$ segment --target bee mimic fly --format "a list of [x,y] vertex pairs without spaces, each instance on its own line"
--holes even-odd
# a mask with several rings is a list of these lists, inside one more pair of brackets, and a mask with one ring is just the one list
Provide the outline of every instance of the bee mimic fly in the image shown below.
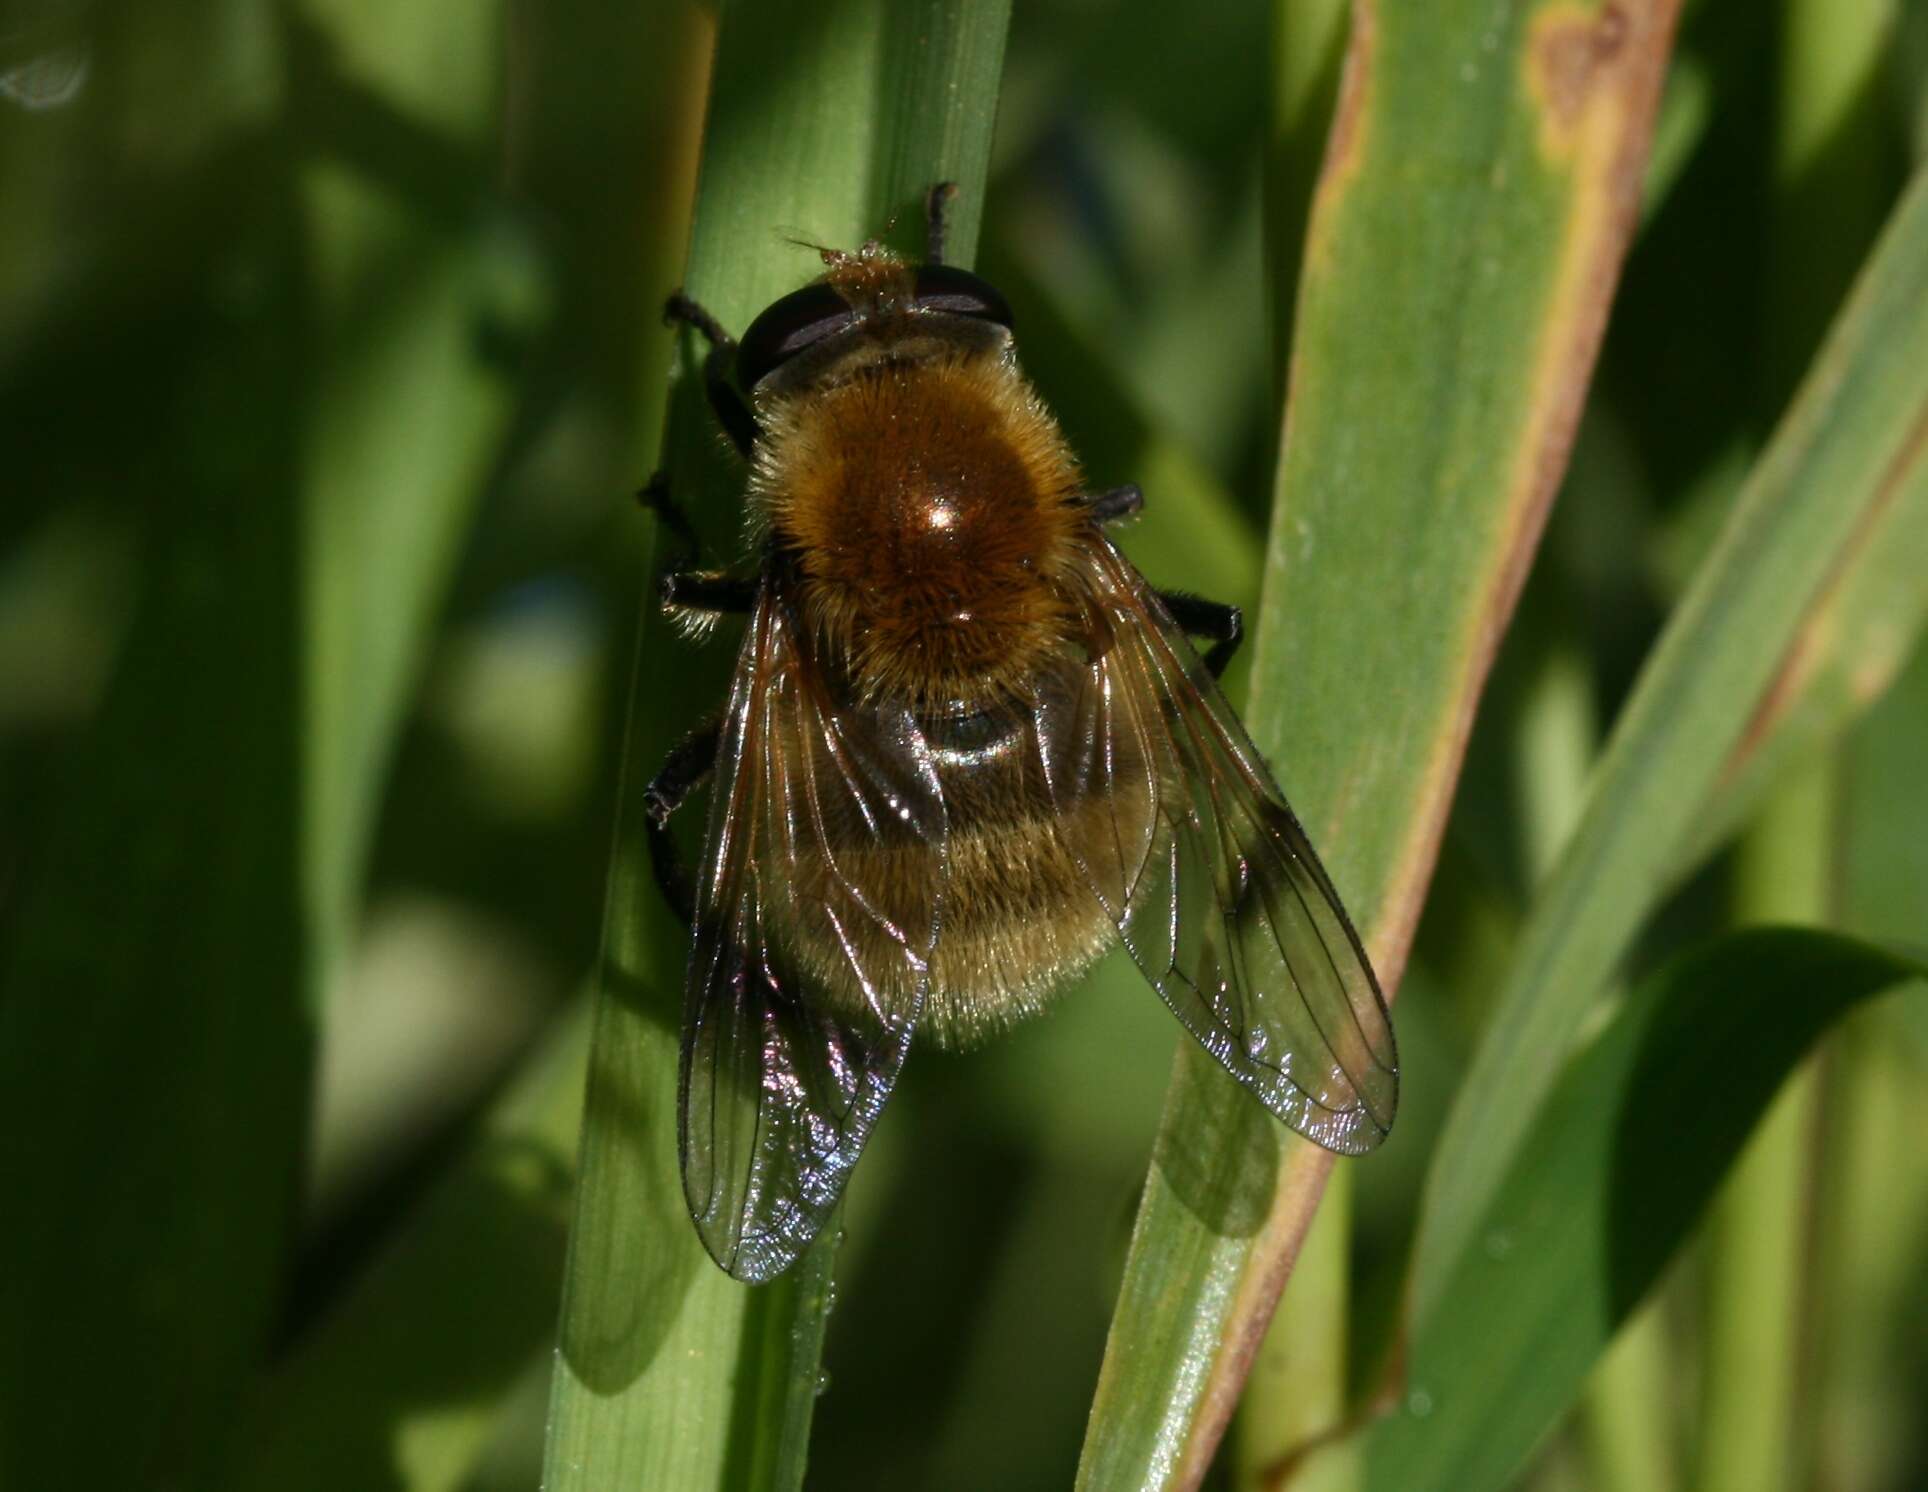
[[[720,1266],[743,1281],[765,1281],[791,1265],[825,1224],[917,1036],[965,1047],[1031,1015],[1118,940],[1197,1042],[1270,1111],[1306,1138],[1345,1154],[1375,1148],[1394,1119],[1398,1070],[1388,1014],[1360,941],[1295,817],[1215,681],[1241,635],[1235,608],[1152,589],[1104,531],[1143,505],[1136,486],[1090,492],[1054,418],[1018,369],[1008,305],[990,284],[942,260],[944,186],[930,193],[927,262],[910,265],[873,243],[854,254],[825,253],[826,275],[765,309],[738,342],[680,293],[667,310],[707,338],[706,391],[723,427],[746,457],[759,567],[751,577],[683,569],[663,579],[664,606],[688,618],[748,615],[722,716],[683,741],[647,790],[652,852],[665,893],[693,928],[681,1053],[679,1142],[686,1195],[699,1235]],[[701,869],[691,885],[666,824],[707,776],[714,776]]]

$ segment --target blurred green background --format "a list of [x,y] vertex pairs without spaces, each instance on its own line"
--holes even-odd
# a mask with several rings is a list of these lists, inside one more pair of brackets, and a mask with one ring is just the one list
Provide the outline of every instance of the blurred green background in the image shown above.
[[[100,1465],[58,1485],[413,1488],[534,1486],[568,1212],[585,1022],[619,778],[655,764],[625,759],[620,734],[651,533],[632,503],[672,347],[656,313],[680,274],[705,95],[710,23],[677,4],[0,0],[0,1234],[0,1467]],[[1685,19],[1636,240],[1567,483],[1483,708],[1398,1018],[1406,1086],[1400,1123],[1381,1157],[1355,1168],[1359,1392],[1390,1330],[1425,1163],[1528,896],[1576,810],[1574,784],[1913,167],[1928,155],[1928,6],[1699,3]],[[1100,483],[1142,480],[1151,500],[1211,505],[1250,567],[1176,574],[1166,553],[1138,553],[1150,576],[1253,601],[1277,439],[1260,228],[1272,19],[1249,3],[1040,0],[1015,7],[979,265],[1012,299],[1026,362]],[[1088,997],[981,1054],[918,1053],[851,1195],[812,1455],[812,1486],[1068,1486],[1177,1033],[1150,993],[1100,973]],[[1793,1123],[1798,1326],[1774,1345],[1798,1390],[1788,1487],[1900,1489],[1928,1483],[1928,1013],[1918,998],[1860,1015],[1816,1064]],[[1831,926],[1921,943],[1928,918],[1928,656],[1919,657],[1812,777],[1827,804],[1825,844],[1788,874],[1817,876]],[[1708,1322],[1719,1283],[1690,1250],[1617,1371],[1666,1409],[1664,1454],[1685,1487],[1721,1428]],[[1629,1486],[1602,1390],[1525,1479],[1534,1488]],[[1726,855],[1679,892],[1642,944],[1640,968],[1732,922],[1738,862]],[[640,681],[675,729],[716,698],[727,645]]]

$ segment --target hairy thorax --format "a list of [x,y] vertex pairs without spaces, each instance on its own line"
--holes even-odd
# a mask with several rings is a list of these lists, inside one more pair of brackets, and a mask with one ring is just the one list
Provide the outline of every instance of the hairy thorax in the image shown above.
[[864,694],[902,699],[923,710],[990,698],[1017,687],[1062,646],[1067,620],[1064,580],[1074,561],[1080,521],[1078,470],[1056,426],[1007,357],[969,353],[871,361],[797,395],[768,400],[758,411],[764,432],[752,483],[776,544],[794,568],[795,604],[805,625]]

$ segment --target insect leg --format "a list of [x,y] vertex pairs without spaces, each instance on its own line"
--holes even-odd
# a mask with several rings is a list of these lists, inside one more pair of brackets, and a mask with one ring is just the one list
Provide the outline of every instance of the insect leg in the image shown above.
[[945,214],[949,202],[957,193],[956,183],[946,181],[934,184],[927,193],[925,206],[926,210],[927,242],[925,264],[940,265],[944,263],[946,229]]
[[1137,484],[1128,484],[1102,492],[1082,495],[1078,500],[1082,502],[1089,517],[1099,525],[1106,525],[1137,516],[1143,510],[1144,498],[1142,490]]
[[1187,634],[1209,640],[1212,644],[1203,657],[1206,668],[1215,679],[1220,677],[1240,644],[1243,635],[1242,612],[1238,607],[1175,591],[1163,591],[1156,593],[1173,618]]
[[710,313],[678,290],[670,296],[665,306],[665,321],[687,325],[700,333],[711,345],[703,366],[705,391],[715,415],[741,453],[748,457],[757,434],[754,416],[729,380],[737,343]]
[[661,769],[643,791],[652,867],[663,897],[687,927],[694,922],[694,894],[675,841],[667,829],[668,821],[689,795],[713,770],[720,743],[721,722],[712,720],[685,737],[670,753]]
[[658,471],[636,495],[640,504],[656,514],[660,522],[681,540],[685,549],[681,560],[665,571],[659,582],[659,601],[667,613],[681,614],[695,635],[702,631],[702,619],[718,615],[747,613],[756,595],[756,581],[700,568],[700,539],[682,507],[670,491],[666,473]]
[[750,610],[756,595],[758,581],[721,572],[686,569],[665,573],[659,584],[660,601],[666,610],[723,614],[744,614]]
[[701,550],[700,540],[683,507],[670,490],[667,471],[658,470],[635,495],[638,504],[650,512],[683,543],[685,554],[684,564],[694,563]]

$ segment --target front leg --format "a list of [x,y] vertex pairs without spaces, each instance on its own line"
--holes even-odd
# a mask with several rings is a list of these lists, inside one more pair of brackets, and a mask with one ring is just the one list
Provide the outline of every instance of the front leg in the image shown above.
[[659,469],[635,495],[639,505],[656,516],[658,523],[676,536],[684,546],[684,565],[696,563],[701,550],[700,539],[684,508],[671,491],[667,472]]
[[694,327],[711,345],[703,365],[704,388],[714,414],[742,455],[749,457],[758,432],[754,416],[731,381],[737,343],[708,310],[679,291],[673,293],[665,304],[665,321]]

